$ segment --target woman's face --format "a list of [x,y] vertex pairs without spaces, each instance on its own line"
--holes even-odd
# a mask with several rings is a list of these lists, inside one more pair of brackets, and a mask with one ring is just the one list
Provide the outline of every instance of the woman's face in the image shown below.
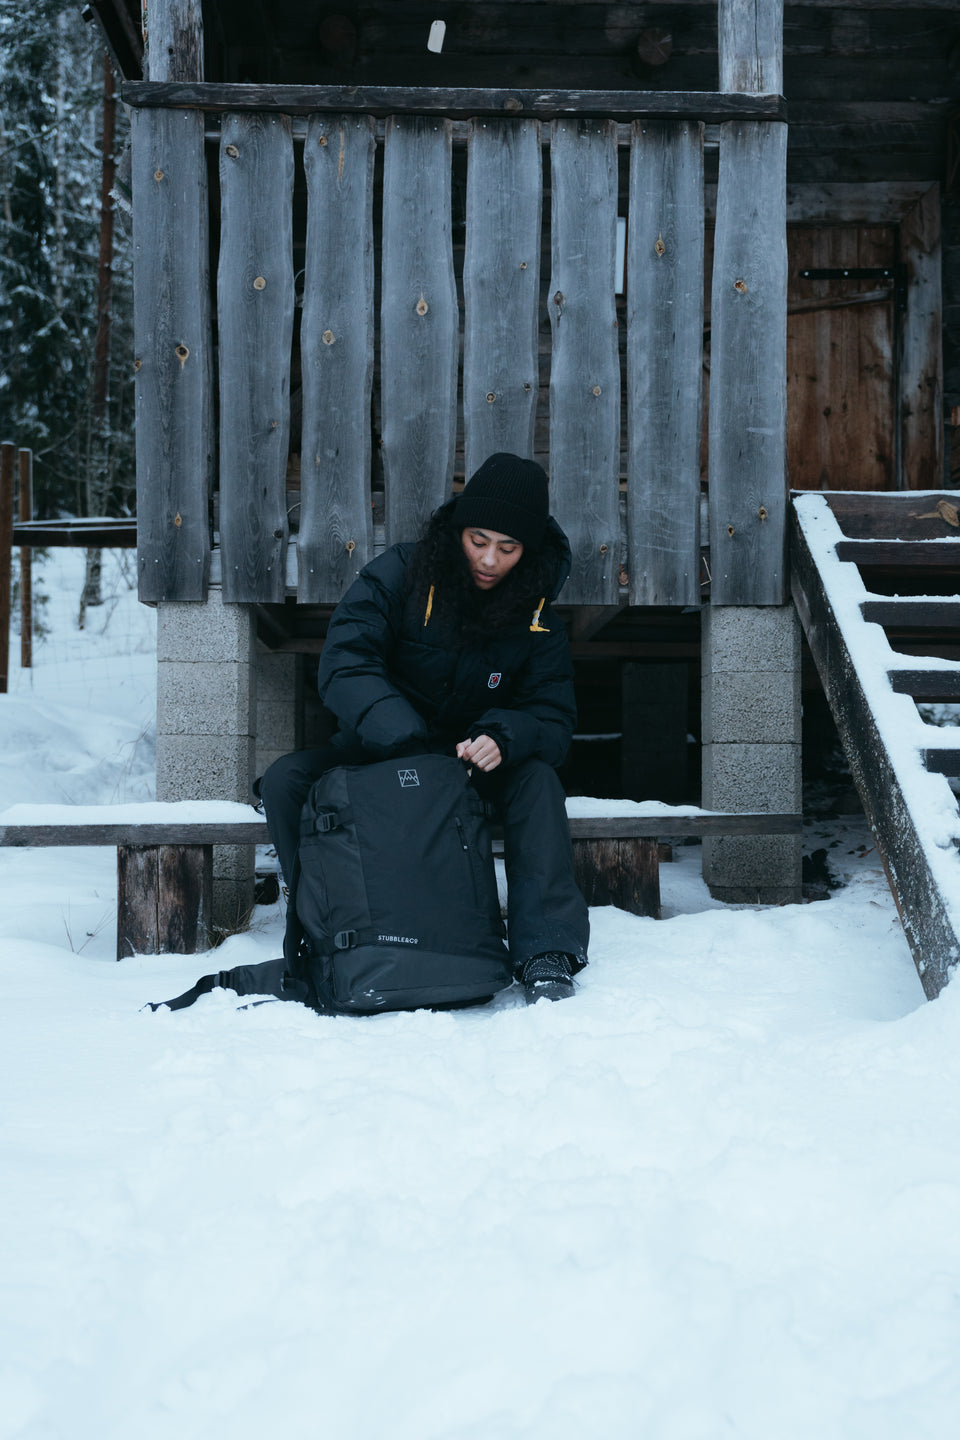
[[524,551],[522,543],[505,534],[475,527],[467,527],[461,533],[462,544],[473,581],[478,588],[485,591],[490,590],[500,583],[519,562]]

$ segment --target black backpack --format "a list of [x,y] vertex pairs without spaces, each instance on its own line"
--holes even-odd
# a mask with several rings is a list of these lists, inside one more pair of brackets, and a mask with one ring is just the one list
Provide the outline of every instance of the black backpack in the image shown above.
[[323,1012],[365,1014],[424,1007],[458,1006],[482,1002],[512,983],[513,975],[505,942],[489,834],[481,799],[470,785],[464,763],[444,755],[429,754],[331,770],[314,782],[302,812],[298,870],[295,885],[296,950],[288,928],[287,959],[289,972],[308,987],[310,1002]]
[[481,800],[470,785],[465,765],[450,756],[428,755],[331,770],[314,783],[302,812],[300,845],[288,912],[283,958],[204,976],[184,994],[148,1008],[183,1009],[214,988],[305,1003],[325,1014],[367,1014],[406,1009],[455,1007],[484,1002],[513,981],[500,910],[489,833]]

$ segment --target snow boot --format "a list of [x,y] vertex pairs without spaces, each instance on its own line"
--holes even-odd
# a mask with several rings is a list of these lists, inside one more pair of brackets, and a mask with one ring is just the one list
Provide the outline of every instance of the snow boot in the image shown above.
[[522,966],[520,977],[527,1004],[533,1004],[541,998],[556,1001],[574,996],[575,986],[571,973],[571,957],[564,953],[556,952],[546,952],[529,958]]

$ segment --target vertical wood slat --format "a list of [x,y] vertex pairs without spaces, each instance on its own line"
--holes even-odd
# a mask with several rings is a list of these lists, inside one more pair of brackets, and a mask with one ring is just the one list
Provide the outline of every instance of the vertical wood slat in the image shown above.
[[463,284],[465,301],[463,391],[466,476],[470,476],[491,453],[506,451],[527,457],[533,455],[535,415],[539,383],[538,330],[542,180],[539,125],[537,121],[471,120],[468,126],[468,173]]
[[285,485],[289,433],[290,363],[294,305],[292,235],[293,145],[289,118],[255,113],[223,116],[220,147],[221,237],[217,288],[220,389],[220,529],[223,599],[229,602],[282,602],[285,596],[287,528]]
[[301,339],[303,415],[300,530],[298,538],[299,600],[304,603],[337,602],[362,566],[373,557],[371,494],[371,396],[374,354],[373,193],[376,127],[370,117],[314,117],[309,124],[304,155],[308,192],[307,242]]
[[387,544],[417,537],[431,513],[451,492],[455,451],[459,320],[453,264],[451,224],[452,122],[419,117],[391,117],[387,122],[384,147],[381,333],[381,395],[386,534]]
[[[721,125],[712,299],[709,446],[712,604],[777,606],[786,600],[786,299],[787,277],[786,226],[786,125],[736,121]],[[718,27],[721,90],[753,93],[778,92],[782,87],[783,0],[719,0]]]
[[786,601],[786,305],[787,271],[785,220],[786,126],[733,121],[722,126],[711,313],[711,359],[709,435],[711,602],[726,605],[780,605]]
[[134,298],[139,597],[145,602],[202,600],[205,596],[210,552],[208,506],[213,447],[208,260],[208,215],[203,112],[157,110],[132,112],[133,235],[136,279]]
[[632,129],[628,247],[628,474],[627,507],[630,604],[636,605],[692,606],[700,603],[699,536],[704,223],[702,126],[691,121],[666,124],[635,122]]
[[943,393],[941,224],[939,186],[933,185],[906,214],[900,226],[900,257],[907,270],[907,300],[901,328],[896,422],[900,428],[898,487],[904,488],[935,489],[943,483]]
[[615,263],[618,184],[616,124],[608,120],[553,121],[551,141],[552,208],[551,231],[552,263],[549,309],[553,338],[550,389],[550,508],[569,537],[573,554],[571,575],[563,591],[564,603],[611,604],[618,600],[620,537],[619,508],[620,380],[615,301]]

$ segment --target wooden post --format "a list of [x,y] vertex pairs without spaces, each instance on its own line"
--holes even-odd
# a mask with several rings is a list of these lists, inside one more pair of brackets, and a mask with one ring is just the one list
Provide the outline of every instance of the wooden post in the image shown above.
[[[21,623],[21,668],[26,669],[32,666],[33,613],[32,592],[32,547],[22,546],[20,550],[20,601]],[[32,451],[20,448],[18,455],[18,475],[19,481],[18,514],[20,522],[29,521],[33,518],[32,487]]]
[[[712,603],[723,605],[780,605],[787,599],[786,571],[786,126],[780,122],[730,121],[721,125],[711,327],[710,433],[709,443]],[[720,83],[723,91],[778,92],[782,87],[782,0],[719,0]]]
[[[208,507],[213,457],[212,359],[209,314],[207,171],[204,149],[204,115],[198,111],[140,110],[132,115],[132,161],[135,279],[136,416],[140,598],[145,601],[202,599],[206,591],[210,546]],[[201,0],[151,0],[148,17],[150,81],[203,79]]]
[[298,541],[298,598],[301,603],[337,602],[373,554],[371,491],[371,396],[374,362],[374,277],[373,200],[376,141],[374,121],[368,116],[315,116],[309,122],[304,152],[308,197],[307,231],[301,339],[303,413],[301,452],[301,508]]
[[465,473],[468,478],[491,453],[506,451],[532,458],[539,377],[538,339],[542,178],[539,124],[535,121],[478,119],[468,122],[468,184],[463,288],[465,306],[463,383]]
[[615,269],[618,173],[616,125],[609,121],[581,119],[553,122],[551,141],[552,212],[551,225],[552,269],[548,290],[553,346],[550,386],[550,507],[571,541],[572,572],[563,592],[565,604],[616,604],[619,596],[620,552],[619,487],[620,463],[620,376],[615,299]]
[[12,564],[15,446],[12,442],[3,442],[0,452],[0,694],[7,693],[9,670],[9,640],[12,598]]
[[447,120],[392,116],[387,122],[384,146],[381,332],[382,436],[387,544],[417,538],[432,511],[451,494],[455,452],[459,319],[452,251],[451,190],[452,126]]
[[290,370],[294,307],[292,237],[293,145],[289,117],[253,114],[223,116],[220,144],[221,237],[218,279],[218,342],[220,386],[220,527],[223,599],[228,602],[283,603],[286,592],[287,519],[285,485],[289,435]]
[[661,918],[661,906],[659,882],[659,847],[657,839],[599,840],[577,840],[573,842],[574,872],[577,885],[589,906],[614,905],[631,913],[657,919]]
[[639,605],[687,606],[701,603],[699,541],[704,227],[702,126],[694,122],[636,121],[632,127],[628,251],[628,480],[627,501],[630,604]]
[[117,960],[133,954],[192,954],[201,952],[209,947],[212,906],[212,845],[120,846],[117,850],[118,887]]
[[906,267],[906,306],[898,327],[899,350],[897,373],[897,423],[900,429],[898,487],[906,489],[935,489],[944,483],[941,224],[939,186],[933,185],[902,218],[899,235],[900,260]]

